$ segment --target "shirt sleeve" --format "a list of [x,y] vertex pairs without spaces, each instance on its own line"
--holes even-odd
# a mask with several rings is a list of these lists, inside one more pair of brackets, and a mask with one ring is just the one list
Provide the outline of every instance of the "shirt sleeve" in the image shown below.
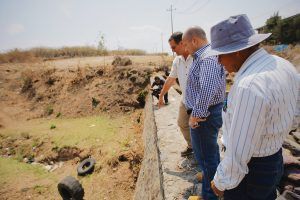
[[222,66],[218,64],[219,63],[212,59],[204,59],[199,66],[199,71],[198,69],[199,74],[196,75],[199,79],[197,87],[197,92],[196,103],[194,107],[191,115],[194,117],[204,118],[208,117],[210,113],[209,113],[208,109],[211,101],[216,92],[216,90],[220,85],[221,75],[219,69]]
[[300,83],[300,74],[297,74],[297,78],[296,76],[298,83],[297,97],[296,104],[296,111],[294,116],[292,129],[297,129],[299,127],[300,123],[300,85],[299,87]]
[[[223,160],[220,163],[214,177],[214,182],[217,188],[222,191],[232,189],[238,186],[241,181],[248,172],[249,171],[247,164],[250,160],[254,152],[255,147],[259,141],[264,128],[267,106],[267,104],[261,95],[259,96],[249,88],[241,88],[237,88],[237,92],[235,96],[236,102],[232,109],[233,114],[232,118],[232,122],[227,133],[228,137],[225,155]],[[226,111],[228,112],[230,108]]]
[[173,61],[170,74],[169,73],[169,77],[176,78],[178,78],[178,69],[177,71],[178,65],[178,60],[179,62],[178,57],[176,57]]

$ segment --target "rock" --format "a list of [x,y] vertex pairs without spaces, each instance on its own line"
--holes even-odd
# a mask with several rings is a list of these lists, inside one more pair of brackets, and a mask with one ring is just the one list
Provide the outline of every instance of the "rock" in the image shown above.
[[300,184],[300,170],[298,170],[291,172],[288,176],[288,178],[289,180],[294,182]]
[[292,135],[293,133],[293,137],[298,144],[300,144],[300,132],[293,132]]
[[50,172],[51,172],[55,171],[58,167],[58,165],[56,163],[55,166],[54,164],[50,170]]
[[284,166],[300,166],[300,162],[297,158],[292,155],[290,151],[284,148],[283,149],[283,158]]
[[294,187],[295,186],[290,185],[286,185],[284,188],[284,190],[293,191]]
[[96,72],[98,76],[102,76],[104,73],[105,72],[101,69],[100,69]]
[[283,147],[290,150],[293,155],[296,156],[300,156],[300,145],[297,143],[291,140],[294,140],[290,138],[293,136],[289,137],[287,137],[289,138],[285,140],[283,144]]
[[26,192],[31,188],[23,188],[22,187],[21,192]]
[[191,170],[192,169],[196,166],[196,162],[195,159],[194,159],[191,157],[187,158],[183,158],[178,165],[178,168],[181,169]]
[[275,200],[291,200],[300,199],[300,195],[298,195],[295,193],[291,191],[285,190],[287,191],[283,191],[285,192]]
[[36,162],[40,162],[45,159],[45,156],[43,155],[41,155],[35,159]]
[[295,189],[294,187],[294,192],[299,195],[300,195],[300,187],[296,187]]
[[63,162],[61,162],[63,161],[59,162],[58,166],[60,169],[63,165]]
[[28,158],[25,157],[23,160],[23,162],[27,163],[28,162]]
[[289,167],[285,168],[283,177],[281,178],[284,180],[285,180],[295,187],[299,187],[300,185],[300,171],[299,167],[295,166],[293,167]]
[[53,168],[52,167],[51,165],[47,165],[43,167],[48,171],[49,171]]
[[131,65],[132,63],[132,62],[129,58],[125,57],[123,58],[119,56],[116,56],[113,61],[112,64],[114,66],[124,66]]

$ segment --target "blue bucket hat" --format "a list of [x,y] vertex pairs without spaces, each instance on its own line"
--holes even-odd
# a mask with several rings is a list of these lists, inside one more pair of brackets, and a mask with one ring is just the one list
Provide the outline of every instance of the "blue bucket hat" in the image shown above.
[[228,19],[221,22],[212,27],[210,32],[211,36],[211,47],[207,53],[205,57],[215,55],[227,54],[235,52],[246,49],[259,43],[263,41],[269,37],[271,33],[264,34],[260,34],[256,33],[251,24],[246,14],[241,15],[233,16]]

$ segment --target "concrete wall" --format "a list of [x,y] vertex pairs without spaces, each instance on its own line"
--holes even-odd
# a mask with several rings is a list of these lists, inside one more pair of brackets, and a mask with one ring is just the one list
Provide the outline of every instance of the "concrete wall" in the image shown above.
[[146,99],[146,103],[144,111],[144,128],[143,132],[144,148],[144,157],[138,179],[136,186],[135,194],[133,200],[161,200],[165,199],[163,190],[162,181],[162,172],[159,157],[159,151],[157,145],[157,128],[155,123],[153,107],[152,96],[148,95]]

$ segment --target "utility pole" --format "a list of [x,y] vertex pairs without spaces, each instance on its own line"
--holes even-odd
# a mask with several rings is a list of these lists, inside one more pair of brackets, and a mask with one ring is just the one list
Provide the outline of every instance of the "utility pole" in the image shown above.
[[163,33],[161,33],[161,37],[162,49],[162,55],[164,50],[163,47]]
[[173,33],[173,11],[177,9],[173,8],[173,7],[172,3],[169,10],[168,8],[167,11],[169,11],[171,14],[171,25],[172,35]]

